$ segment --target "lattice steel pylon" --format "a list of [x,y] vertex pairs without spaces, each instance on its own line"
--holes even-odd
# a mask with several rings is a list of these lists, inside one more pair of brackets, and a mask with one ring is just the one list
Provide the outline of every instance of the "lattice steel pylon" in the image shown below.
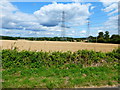
[[61,28],[61,36],[63,40],[66,40],[65,35],[65,26],[66,28],[65,23],[65,12],[63,10],[62,15],[62,19],[61,23],[62,21]]
[[90,33],[90,18],[86,19],[88,20],[87,23],[87,39],[89,43],[90,39],[90,37],[89,39]]

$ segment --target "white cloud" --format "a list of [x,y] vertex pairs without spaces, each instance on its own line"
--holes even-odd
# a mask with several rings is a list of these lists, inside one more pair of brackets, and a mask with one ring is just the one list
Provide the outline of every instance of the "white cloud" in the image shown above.
[[62,18],[62,13],[64,10],[65,14],[65,21],[71,23],[75,22],[73,23],[76,24],[74,23],[78,24],[78,22],[80,26],[81,25],[85,24],[86,19],[90,16],[89,9],[90,4],[82,5],[79,3],[66,4],[62,4],[52,3],[54,4],[50,4],[45,6],[41,8],[40,9],[40,10],[34,12],[34,15],[38,18],[40,23],[45,26],[53,26],[58,25]]
[[85,34],[86,32],[86,30],[82,30],[81,32],[80,30],[80,33]]
[[103,32],[103,30],[98,30],[98,32]]
[[100,0],[98,1],[102,2],[105,7],[106,7],[114,3],[115,2],[116,2],[120,1],[120,0]]
[[[108,13],[109,18],[108,19],[103,25],[103,27],[98,27],[98,30],[101,30],[99,29],[106,31],[108,31],[113,34],[114,32],[114,34],[118,34],[118,14],[117,16],[118,10],[118,1],[120,1],[120,0],[98,0],[101,1],[103,3],[104,7],[104,9],[102,9],[103,11]],[[115,14],[116,14],[116,15],[115,16]]]
[[120,0],[98,0],[103,3],[104,7],[104,9],[101,9],[105,12],[108,12],[108,16],[112,15],[118,12],[118,1]]
[[108,16],[112,15],[116,13],[118,13],[118,3],[114,3],[104,9],[103,10],[104,12],[108,12]]
[[90,10],[91,9],[92,11],[95,7],[96,6],[91,6]]
[[[96,32],[97,35],[98,32],[102,32],[109,31],[111,35],[114,34],[118,34],[118,15],[115,16],[113,16],[109,17],[107,21],[103,23],[103,25],[102,26],[94,27],[90,28],[91,31],[90,31],[93,35],[94,36]],[[96,30],[96,31],[95,32],[95,30]]]
[[83,2],[83,0],[71,0],[76,3]]
[[[9,34],[15,33],[17,34],[15,35],[20,35],[18,34],[23,32],[25,33],[22,35],[31,35],[33,34],[31,33],[40,35],[44,34],[44,35],[49,33],[50,34],[51,32],[51,36],[52,35],[56,33],[52,33],[53,31],[57,32],[56,35],[60,33],[61,29],[60,24],[62,23],[60,23],[62,15],[62,11],[65,11],[65,18],[67,22],[71,23],[72,26],[74,22],[74,25],[84,25],[86,23],[86,19],[90,16],[89,8],[91,4],[81,5],[80,3],[62,4],[58,4],[55,2],[52,4],[51,4],[44,6],[38,10],[33,13],[34,14],[29,14],[21,12],[17,7],[13,6],[10,2],[6,1],[2,1],[1,3],[0,1],[0,8],[2,11],[2,15],[0,15],[0,19],[2,19],[2,28],[6,28],[12,31],[10,32],[9,30]],[[33,33],[34,31],[35,29],[35,33]],[[39,31],[41,32],[37,32],[37,30]],[[21,29],[20,30],[16,30],[19,29]],[[7,32],[6,29],[5,32]],[[46,32],[46,33],[44,32],[45,30]],[[21,32],[19,31],[21,30]],[[29,30],[31,31],[28,31]],[[18,32],[20,33],[17,33]]]
[[109,29],[118,30],[118,15],[114,16],[109,17],[109,19],[104,23],[105,27],[105,28],[111,30]]
[[115,9],[118,9],[118,3],[114,3],[104,9],[105,12],[109,12]]
[[118,13],[118,9],[114,10],[114,11],[109,13],[108,16],[110,16],[116,13]]
[[72,33],[75,33],[74,29],[73,31],[72,29]]
[[[4,3],[1,3],[2,10],[4,10],[2,13],[2,16],[1,16],[4,22],[5,20],[8,21],[12,21],[9,23],[14,23],[19,22],[17,23],[22,22],[24,22],[25,25],[25,22],[34,22],[42,25],[42,24],[46,26],[54,26],[58,24],[61,20],[62,15],[62,11],[65,11],[65,17],[66,21],[73,23],[72,22],[72,21],[76,21],[76,23],[83,24],[84,24],[86,19],[87,19],[90,14],[88,10],[88,9],[90,5],[91,4],[84,5],[78,4],[80,3],[66,4],[59,4],[55,3],[48,5],[45,6],[41,8],[38,11],[34,12],[35,16],[33,15],[28,14],[20,12],[21,11],[16,11],[19,9],[15,8],[14,7],[14,6],[8,2],[6,2],[8,6],[11,6],[12,8],[13,9],[9,8],[11,9],[10,11],[8,7],[5,11],[4,9]],[[65,10],[63,9],[66,8]],[[9,13],[9,18],[8,16]],[[9,11],[11,12],[8,12]]]
[[[8,28],[11,30],[9,31],[2,32],[7,35],[9,34],[12,35],[12,34],[19,35],[19,33],[22,33],[22,35],[31,36],[36,36],[53,35],[51,36],[61,35],[61,29],[60,24],[62,24],[58,21],[61,21],[62,13],[62,11],[65,11],[65,20],[73,26],[78,26],[86,24],[86,19],[91,15],[89,11],[90,4],[82,5],[79,3],[63,4],[59,4],[55,3],[44,6],[38,10],[33,13],[34,14],[29,14],[21,12],[20,12],[18,8],[14,6],[10,3],[6,1],[4,2],[0,2],[0,9],[2,9],[2,15],[0,15],[0,18],[2,18],[2,27],[4,28]],[[94,31],[95,29],[97,33],[98,30],[103,30],[108,31],[114,32],[112,33],[117,32],[118,24],[117,22],[118,20],[117,16],[112,16],[105,22],[103,27],[98,27],[93,29]],[[117,13],[117,3],[109,3],[108,5],[107,3],[104,9],[105,12],[109,12],[108,15],[113,15],[111,14]],[[68,35],[72,36],[76,33],[74,31],[70,31],[70,29],[66,29],[66,31],[69,30],[67,34],[66,32],[66,36]],[[83,30],[80,33],[80,35],[85,36],[86,32],[87,31]],[[15,28],[21,29],[23,31],[17,31],[17,29]],[[12,30],[9,28],[15,29],[16,29],[16,30]],[[92,10],[95,7],[91,7]],[[39,32],[37,32],[38,29]],[[29,29],[30,31],[27,30]],[[35,29],[36,31],[34,31]]]
[[8,3],[10,2],[6,0],[2,0],[1,2],[0,0],[0,8],[2,11],[7,13],[8,12],[9,13],[13,11],[17,11],[18,9],[10,3]]
[[47,35],[54,35],[54,33],[52,33],[48,32],[48,33],[45,34]]
[[[34,23],[37,23],[37,19],[32,15],[25,13],[20,12],[18,9],[9,2],[7,1],[3,1],[1,2],[0,3],[0,8],[2,11],[2,15],[0,17],[2,21],[2,28],[11,28],[15,29],[13,28],[28,28],[28,26],[34,25]],[[27,25],[27,27],[26,27],[25,26],[26,23]]]

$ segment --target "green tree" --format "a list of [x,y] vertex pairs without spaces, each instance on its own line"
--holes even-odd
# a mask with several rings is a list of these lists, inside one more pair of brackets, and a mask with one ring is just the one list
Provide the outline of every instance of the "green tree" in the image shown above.
[[110,36],[108,31],[106,31],[104,35],[105,42],[109,42],[110,40]]
[[98,38],[98,42],[102,43],[105,42],[104,37],[104,33],[103,32],[99,32]]
[[98,40],[99,43],[104,43],[105,41],[106,40],[102,37],[98,38]]
[[106,31],[104,35],[105,40],[106,39],[109,39],[109,35],[110,36],[108,31]]
[[104,33],[103,32],[99,32],[98,38],[104,38]]
[[120,35],[112,35],[110,39],[110,42],[113,43],[120,44]]
[[120,38],[120,35],[117,35],[113,34],[110,39],[115,39]]

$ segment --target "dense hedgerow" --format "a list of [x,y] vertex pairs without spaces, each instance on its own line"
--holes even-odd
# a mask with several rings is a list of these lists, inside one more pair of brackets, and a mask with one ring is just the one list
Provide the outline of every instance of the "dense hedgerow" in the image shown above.
[[71,68],[80,67],[80,68],[88,66],[100,65],[109,64],[118,64],[118,60],[120,59],[120,54],[119,56],[120,50],[120,48],[116,50],[111,51],[113,52],[106,53],[91,51],[85,50],[81,50],[74,52],[69,52],[71,51],[65,52],[58,52],[60,51],[54,52],[45,52],[39,51],[41,52],[25,51],[9,50],[2,50],[2,64],[3,68],[7,68],[22,67],[36,68],[43,67],[47,67],[60,68],[62,69],[67,68],[65,69]]

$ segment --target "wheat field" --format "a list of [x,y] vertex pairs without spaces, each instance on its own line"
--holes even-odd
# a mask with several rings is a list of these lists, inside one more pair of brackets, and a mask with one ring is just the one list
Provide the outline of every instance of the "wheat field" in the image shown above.
[[84,49],[91,50],[106,52],[109,52],[116,48],[118,48],[118,44],[113,44],[97,43],[92,43],[76,42],[68,42],[52,41],[36,41],[20,40],[0,40],[0,49],[12,49],[16,48],[21,51],[22,50],[37,51],[70,51],[74,52],[75,51]]

